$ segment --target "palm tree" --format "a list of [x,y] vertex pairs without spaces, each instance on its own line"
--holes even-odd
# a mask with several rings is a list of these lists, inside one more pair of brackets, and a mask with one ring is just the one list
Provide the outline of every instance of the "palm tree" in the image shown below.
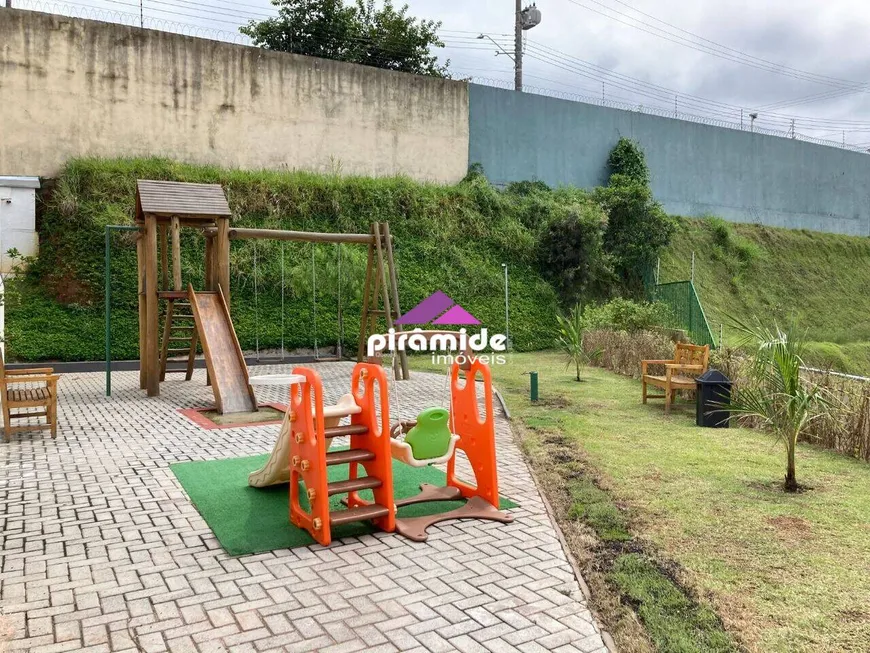
[[574,366],[576,381],[581,381],[580,374],[581,365],[589,361],[595,354],[586,352],[583,343],[583,336],[584,328],[581,303],[577,303],[567,315],[557,315],[559,328],[558,345],[565,355],[567,360],[567,367]]
[[756,323],[751,325],[735,320],[735,327],[744,335],[743,346],[751,348],[752,356],[748,383],[737,391],[735,398],[724,409],[739,415],[753,417],[772,430],[785,444],[787,463],[784,489],[788,492],[796,492],[798,488],[795,465],[795,453],[797,440],[811,422],[829,414],[831,405],[824,395],[821,386],[801,378],[801,369],[803,362],[804,340],[796,331],[794,324],[784,330],[775,323],[772,329],[765,327],[756,318]]

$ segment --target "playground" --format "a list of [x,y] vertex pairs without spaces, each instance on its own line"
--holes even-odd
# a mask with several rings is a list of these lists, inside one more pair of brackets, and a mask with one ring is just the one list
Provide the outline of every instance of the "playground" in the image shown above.
[[[197,369],[189,382],[180,374],[162,383],[160,397],[146,399],[140,389],[138,372],[114,372],[112,397],[105,397],[103,373],[66,374],[63,378],[63,399],[59,404],[60,435],[55,441],[37,432],[3,445],[4,493],[8,505],[3,528],[5,558],[0,588],[4,615],[16,632],[12,650],[86,650],[154,650],[245,651],[286,650],[337,651],[447,650],[604,651],[602,640],[556,530],[501,411],[494,414],[500,495],[511,500],[512,523],[476,520],[447,521],[432,527],[425,543],[373,529],[348,535],[325,547],[310,542],[236,557],[226,552],[173,473],[175,464],[262,456],[272,449],[281,427],[274,424],[205,430],[178,410],[212,404],[213,391],[205,385],[205,370]],[[444,393],[444,375],[417,372],[401,383],[402,410],[393,417],[410,420]],[[310,364],[322,380],[324,402],[333,405],[347,392],[354,362]],[[256,386],[259,401],[286,405],[287,387]],[[257,374],[287,374],[290,365],[257,367]],[[446,465],[428,468],[429,479],[446,474]],[[467,479],[469,471],[460,464],[459,475]]]
[[[6,489],[1,596],[5,628],[11,628],[14,649],[41,650],[331,650],[525,650],[606,651],[579,579],[501,411],[497,415],[491,369],[464,344],[448,349],[458,356],[439,374],[411,372],[404,350],[373,349],[368,336],[387,332],[416,343],[457,340],[454,331],[393,328],[414,319],[415,310],[402,314],[389,224],[373,222],[368,234],[230,228],[231,212],[221,185],[139,180],[134,225],[106,226],[106,372],[53,374],[52,368],[8,371],[4,422]],[[279,359],[250,365],[238,341],[230,308],[230,243],[234,238],[335,244],[340,266],[342,244],[367,247],[356,363],[343,359],[340,342],[333,357],[301,365],[284,363],[283,339]],[[139,370],[112,372],[110,230],[132,231],[138,267]],[[196,232],[204,244],[199,288],[186,277],[181,255],[181,228]],[[441,292],[442,317],[431,323],[451,325],[454,313],[478,321]],[[39,427],[51,429],[50,438],[11,437]]]

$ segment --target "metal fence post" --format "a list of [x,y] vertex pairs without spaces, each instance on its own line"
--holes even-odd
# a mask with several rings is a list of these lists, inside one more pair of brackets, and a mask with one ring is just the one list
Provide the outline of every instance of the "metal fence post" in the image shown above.
[[106,225],[104,230],[105,236],[105,251],[104,264],[105,338],[106,372],[105,392],[107,397],[111,395],[111,231],[139,231],[139,227],[126,225]]

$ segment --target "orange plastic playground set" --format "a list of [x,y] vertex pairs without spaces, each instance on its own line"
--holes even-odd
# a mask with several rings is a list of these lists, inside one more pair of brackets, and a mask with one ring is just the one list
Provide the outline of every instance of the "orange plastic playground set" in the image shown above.
[[[358,521],[370,521],[386,532],[396,532],[416,541],[426,540],[428,526],[447,519],[478,518],[510,523],[513,517],[499,510],[491,375],[488,367],[465,351],[449,372],[450,411],[436,406],[422,411],[415,421],[390,422],[389,387],[384,367],[379,362],[362,362],[364,345],[382,317],[390,330],[400,313],[392,240],[387,224],[373,223],[370,234],[333,234],[260,229],[229,229],[230,209],[223,191],[218,185],[139,180],[137,191],[137,221],[141,232],[137,241],[140,300],[140,385],[151,396],[158,396],[170,355],[183,354],[186,379],[191,379],[198,344],[202,346],[217,413],[257,412],[258,406],[252,383],[290,385],[290,399],[276,444],[265,466],[249,475],[248,484],[257,488],[289,482],[290,522],[308,531],[319,544],[330,545],[333,526]],[[351,376],[351,391],[334,406],[324,407],[322,382],[316,371],[300,366],[291,374],[251,378],[231,320],[229,308],[230,240],[235,238],[368,245],[368,253],[357,363]],[[181,274],[180,227],[198,227],[205,238],[205,289],[197,292],[191,283],[185,291]],[[447,463],[446,487],[423,484],[419,495],[397,499],[394,495],[393,460],[415,467]],[[411,504],[468,499],[462,507],[439,514],[400,519],[397,508]],[[409,376],[405,353],[393,351],[393,371],[396,382]],[[457,456],[462,451],[476,483],[465,483],[457,477]],[[329,482],[328,467],[348,465],[348,475],[342,480]],[[333,437],[350,436],[349,449],[329,451]],[[346,494],[345,509],[330,510],[330,496]],[[159,301],[166,302],[161,340]],[[169,288],[170,235],[173,286]],[[441,333],[415,330],[413,334],[425,337]],[[362,499],[361,491],[372,491],[373,502]],[[158,289],[158,271],[162,271],[162,290]]]
[[[407,462],[391,435],[387,380],[384,368],[378,364],[358,363],[352,372],[351,389],[355,410],[350,411],[350,425],[327,428],[324,412],[322,384],[319,375],[309,368],[296,368],[293,373],[305,376],[305,381],[292,388],[287,418],[290,428],[290,518],[293,524],[305,529],[323,546],[332,542],[332,527],[349,522],[370,520],[385,532],[396,532],[417,542],[427,539],[426,529],[432,524],[449,519],[472,518],[511,522],[514,518],[498,509],[499,501],[495,451],[495,436],[490,369],[484,364],[475,360],[464,370],[466,378],[460,378],[461,366],[454,362],[450,376],[450,431],[457,437],[447,460],[447,486],[442,488],[429,485],[421,485],[421,493],[413,497],[396,499],[393,494],[392,457]],[[458,509],[429,516],[402,519],[397,516],[398,507],[418,503],[467,498],[467,503]],[[456,475],[458,451],[464,451],[476,480],[475,486],[462,481]],[[349,465],[348,479],[329,483],[327,476],[328,466]],[[337,436],[350,436],[350,449],[329,451],[328,441]],[[329,496],[347,493],[346,509],[331,512]],[[357,492],[371,490],[375,501],[364,501]],[[308,510],[302,505],[303,493],[307,499]],[[484,410],[484,416],[479,417],[479,404]],[[483,390],[483,397],[478,396],[479,385]]]

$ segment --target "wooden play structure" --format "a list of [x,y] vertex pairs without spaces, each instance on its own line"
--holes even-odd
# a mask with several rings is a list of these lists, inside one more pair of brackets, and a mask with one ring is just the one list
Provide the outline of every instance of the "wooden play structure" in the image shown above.
[[[314,539],[325,546],[331,544],[333,527],[355,521],[370,521],[383,531],[396,532],[415,541],[425,541],[428,526],[449,519],[476,518],[510,522],[514,518],[498,509],[499,502],[490,368],[478,361],[468,364],[463,378],[461,365],[454,363],[450,372],[450,431],[454,436],[449,448],[446,486],[439,488],[425,483],[417,496],[398,499],[393,494],[392,468],[393,458],[408,464],[407,451],[395,447],[396,441],[391,435],[387,377],[382,364],[358,363],[352,372],[350,402],[345,398],[332,410],[324,408],[321,379],[313,369],[298,367],[292,371],[305,379],[291,388],[289,406],[276,449],[285,441],[290,447],[272,455],[276,467],[282,467],[280,457],[289,453],[290,522],[309,531]],[[428,516],[405,519],[397,517],[398,507],[412,504],[463,498],[469,500],[459,509]],[[466,455],[475,481],[473,485],[458,479],[456,455],[460,450]],[[338,436],[350,436],[350,448],[330,452],[329,441]],[[348,473],[344,480],[329,482],[328,468],[348,465]],[[346,493],[345,509],[333,510],[330,506],[330,496]],[[365,501],[358,494],[366,489],[372,491],[373,501]],[[423,464],[434,464],[442,459],[416,460],[411,455],[411,461]],[[350,416],[350,423],[339,427],[337,420],[343,416]],[[479,403],[485,412],[479,416]],[[482,387],[483,397],[477,395]]]
[[[150,397],[159,395],[161,381],[171,372],[184,372],[187,380],[191,379],[198,344],[202,346],[210,383],[214,389],[216,409],[221,413],[257,411],[255,395],[248,380],[247,365],[233,327],[230,311],[230,241],[236,239],[265,239],[319,243],[349,243],[369,245],[360,333],[358,360],[362,360],[368,335],[378,329],[378,318],[383,317],[389,329],[400,314],[397,278],[388,223],[373,223],[369,234],[323,233],[262,229],[238,229],[230,227],[231,211],[221,185],[139,180],[137,184],[136,223],[140,228],[137,244],[139,305],[140,385]],[[190,283],[185,289],[181,266],[181,227],[196,227],[205,239],[205,287],[198,291]],[[408,366],[403,353],[396,378],[408,378]],[[174,370],[167,365],[173,357],[187,362],[183,368]]]
[[[642,400],[645,405],[648,399],[665,399],[665,413],[669,413],[678,390],[693,390],[697,387],[695,378],[708,370],[710,352],[709,345],[704,346],[681,343],[676,343],[674,358],[670,360],[645,360],[641,362],[642,382]],[[665,369],[665,375],[652,375],[647,372],[650,365],[663,365]],[[647,384],[663,389],[664,395],[649,395],[647,391]]]
[[[40,429],[50,429],[51,437],[56,439],[57,431],[57,383],[60,377],[53,373],[53,368],[38,368],[6,370],[2,350],[0,350],[0,400],[2,400],[4,421],[4,441],[9,442],[13,433],[22,431]],[[26,420],[45,417],[45,423],[13,426],[11,420]]]

